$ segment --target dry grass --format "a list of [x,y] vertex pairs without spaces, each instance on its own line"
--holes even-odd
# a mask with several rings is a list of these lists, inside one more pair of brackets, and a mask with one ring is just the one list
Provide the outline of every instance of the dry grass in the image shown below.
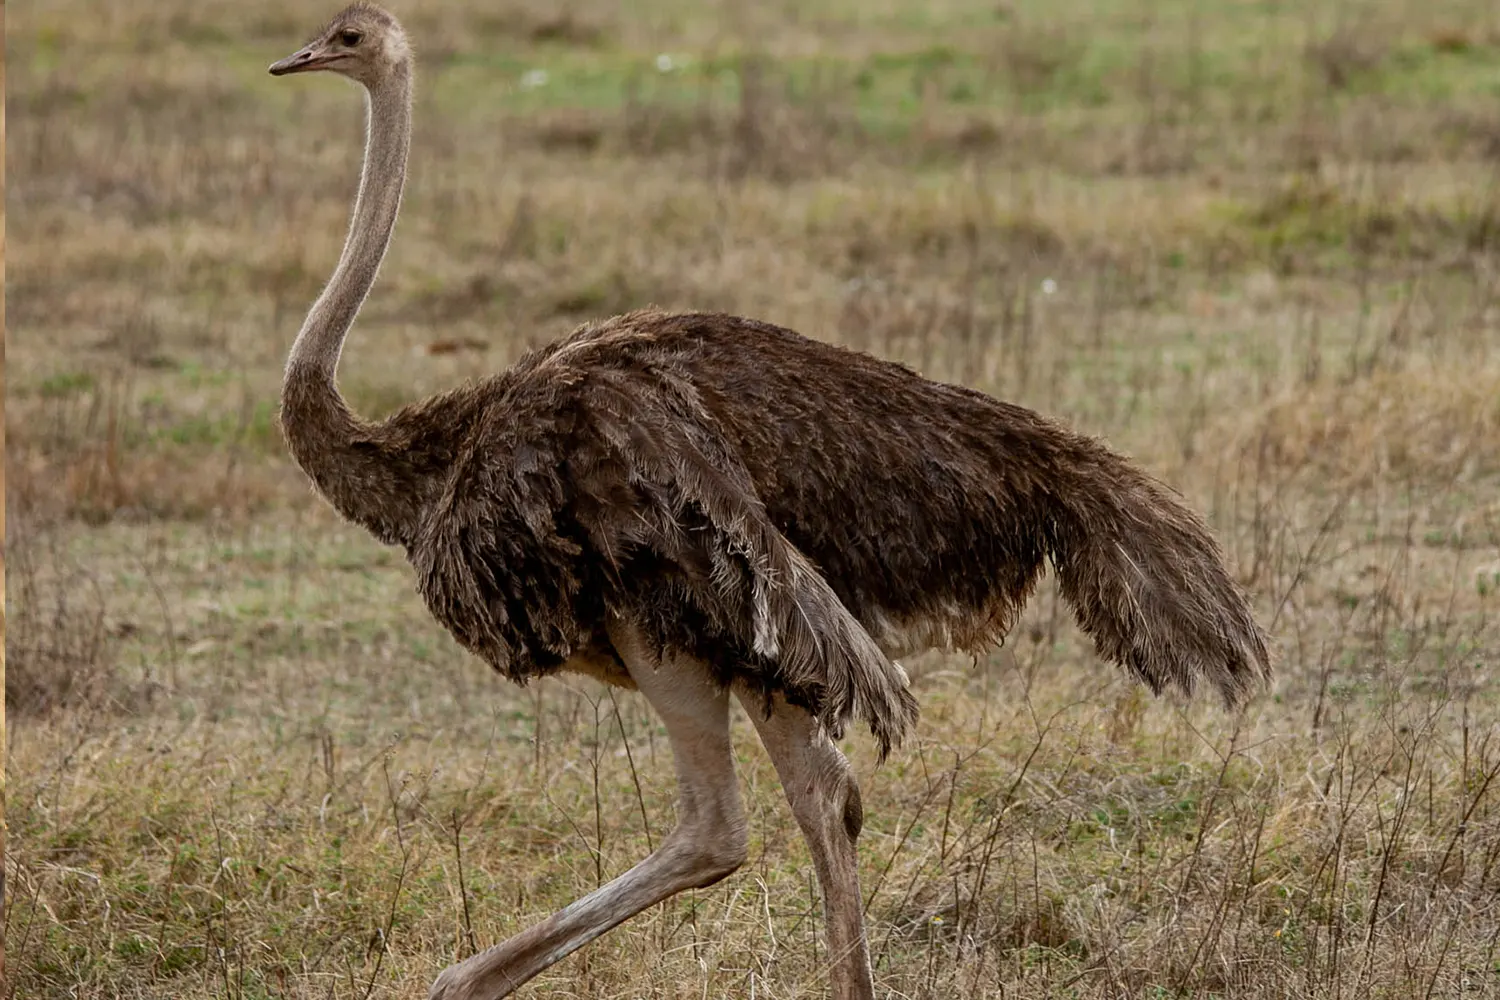
[[[1065,417],[1136,455],[1208,512],[1280,647],[1280,683],[1243,716],[1148,698],[1100,667],[1046,590],[1003,650],[977,664],[930,656],[910,665],[925,709],[917,741],[878,770],[864,741],[848,743],[865,788],[864,882],[879,988],[894,997],[1500,997],[1500,338],[1492,60],[1500,27],[1491,4],[1346,4],[816,3],[792,16],[774,5],[408,2],[399,6],[424,56],[413,172],[395,248],[346,354],[344,387],[368,413],[500,365],[584,319],[641,304],[735,310],[874,351]],[[342,238],[361,136],[356,97],[343,85],[263,75],[324,13],[288,1],[57,3],[12,11],[10,38],[8,513],[8,995],[40,998],[419,997],[438,968],[556,908],[641,858],[673,820],[669,754],[643,703],[577,680],[513,690],[458,651],[420,608],[401,558],[333,520],[286,461],[273,420],[280,361]],[[748,725],[735,721],[752,827],[752,862],[738,876],[655,909],[539,978],[532,996],[820,996],[824,955],[804,847]]]

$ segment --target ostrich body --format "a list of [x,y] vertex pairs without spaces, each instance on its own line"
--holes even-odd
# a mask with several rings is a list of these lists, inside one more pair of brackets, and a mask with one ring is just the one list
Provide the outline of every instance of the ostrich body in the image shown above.
[[338,266],[298,334],[285,370],[281,420],[292,455],[340,514],[407,552],[429,610],[464,646],[519,683],[555,671],[578,671],[642,693],[664,721],[680,785],[677,828],[653,854],[618,878],[522,933],[442,972],[432,997],[494,1000],[639,911],[682,890],[719,881],[746,860],[746,824],[732,764],[727,706],[731,691],[746,705],[808,843],[824,897],[832,994],[840,1000],[873,998],[854,846],[863,821],[859,789],[834,740],[854,718],[868,725],[884,754],[914,727],[918,706],[894,657],[934,647],[980,652],[1004,637],[1047,562],[1096,649],[1157,690],[1209,680],[1232,705],[1271,675],[1264,637],[1203,523],[1160,484],[1108,449],[1028,410],[767,324],[725,315],[638,311],[583,327],[504,372],[368,422],[350,412],[334,379],[343,341],[376,276],[398,213],[410,136],[413,59],[399,23],[383,9],[357,2],[270,72],[336,71],[363,85],[368,97],[366,156],[350,229]]

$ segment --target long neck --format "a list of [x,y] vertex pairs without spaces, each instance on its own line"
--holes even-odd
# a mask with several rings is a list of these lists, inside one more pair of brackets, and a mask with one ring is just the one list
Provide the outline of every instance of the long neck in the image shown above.
[[375,280],[392,235],[402,195],[411,130],[411,73],[404,65],[379,84],[368,88],[366,150],[359,189],[343,252],[330,281],[311,308],[290,352],[282,389],[282,426],[294,458],[338,511],[391,542],[401,534],[403,479],[410,473],[378,446],[376,428],[354,416],[336,386],[336,372],[345,337]]
[[367,136],[363,170],[350,228],[337,266],[327,286],[311,308],[290,353],[287,368],[288,380],[296,373],[318,378],[334,391],[334,377],[346,334],[375,280],[390,241],[400,206],[411,134],[411,73],[403,67],[384,82],[367,90]]

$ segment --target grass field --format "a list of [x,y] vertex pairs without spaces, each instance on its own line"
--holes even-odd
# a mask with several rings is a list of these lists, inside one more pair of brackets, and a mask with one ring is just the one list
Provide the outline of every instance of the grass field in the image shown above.
[[[368,415],[504,364],[585,320],[643,304],[738,311],[890,357],[1059,416],[1129,452],[1207,513],[1278,646],[1278,685],[1241,715],[1143,693],[1095,658],[1048,587],[1003,649],[978,662],[930,655],[907,664],[924,707],[918,738],[878,768],[868,739],[845,742],[865,789],[862,872],[879,995],[905,998],[1500,997],[1500,7],[1480,1],[812,0],[802,3],[401,0],[420,58],[413,167],[393,250],[345,353],[343,388]],[[275,420],[281,361],[343,238],[363,135],[357,92],[337,80],[265,75],[333,11],[333,4],[51,0],[8,10],[7,555],[7,998],[417,998],[441,967],[511,933],[629,867],[672,827],[674,790],[664,736],[641,700],[575,679],[511,688],[459,649],[424,613],[402,557],[335,519],[287,459]],[[751,862],[731,879],[658,906],[532,982],[526,996],[796,998],[825,989],[821,916],[803,842],[747,719],[735,718],[736,743],[751,821]]]

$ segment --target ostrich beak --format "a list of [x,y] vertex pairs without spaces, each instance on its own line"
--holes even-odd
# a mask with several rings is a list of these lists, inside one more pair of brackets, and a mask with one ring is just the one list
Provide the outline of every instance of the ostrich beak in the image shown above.
[[340,59],[344,58],[343,53],[329,53],[320,41],[308,45],[289,56],[269,66],[269,73],[274,76],[321,70]]

